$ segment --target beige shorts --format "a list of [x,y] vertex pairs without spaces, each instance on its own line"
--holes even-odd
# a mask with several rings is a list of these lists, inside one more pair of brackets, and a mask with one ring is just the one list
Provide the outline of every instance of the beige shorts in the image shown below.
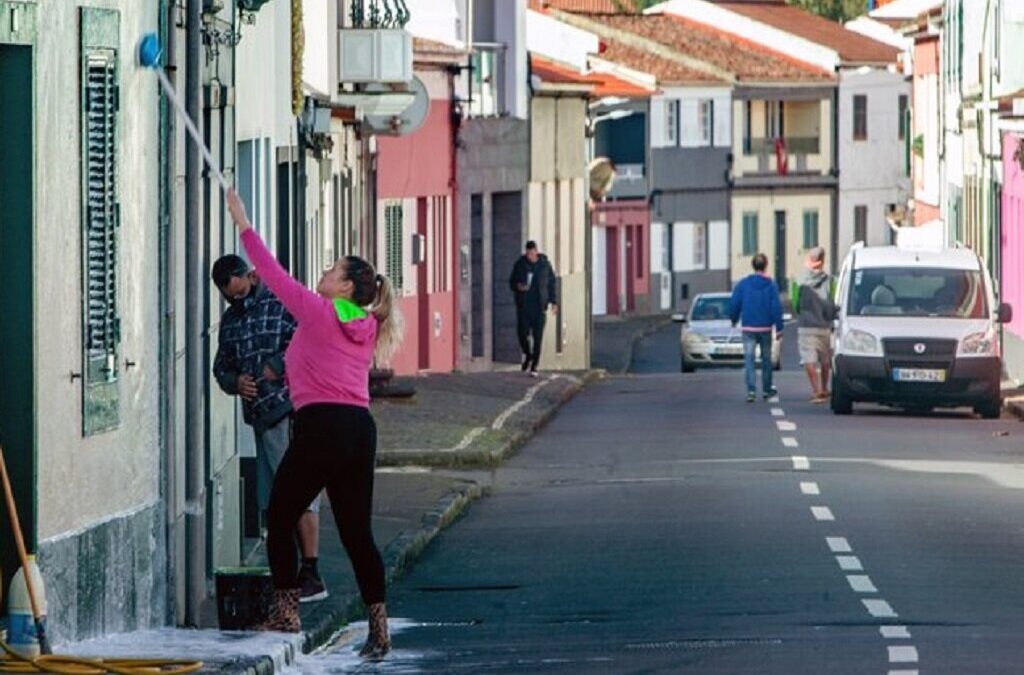
[[823,365],[830,364],[832,357],[831,336],[829,330],[811,329],[798,329],[798,346],[801,365]]

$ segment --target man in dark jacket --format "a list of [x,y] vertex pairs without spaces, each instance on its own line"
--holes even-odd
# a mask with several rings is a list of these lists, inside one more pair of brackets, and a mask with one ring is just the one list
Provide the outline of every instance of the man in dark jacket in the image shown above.
[[[215,262],[211,276],[229,306],[222,318],[213,370],[219,386],[225,393],[242,398],[245,422],[253,428],[257,453],[257,491],[261,514],[267,510],[274,475],[290,444],[292,405],[285,379],[284,353],[296,329],[296,321],[239,255],[226,255]],[[318,495],[300,521],[298,533],[303,559],[298,581],[301,588],[301,601],[306,602],[327,598],[327,590],[317,570],[320,496]]]
[[832,353],[831,339],[832,325],[836,315],[836,307],[833,301],[834,285],[833,277],[824,271],[825,251],[821,246],[809,251],[806,261],[807,270],[801,279],[791,284],[790,298],[797,318],[798,331],[798,341],[801,363],[804,366],[812,388],[812,403],[823,403],[830,398],[829,382]]
[[763,395],[766,400],[775,396],[777,392],[772,383],[773,367],[773,329],[780,339],[784,328],[783,315],[777,284],[766,274],[767,258],[762,252],[752,258],[753,273],[742,280],[734,289],[731,300],[731,316],[732,324],[742,323],[745,363],[745,370],[748,402],[756,401],[756,386],[755,363],[757,351],[761,354]]
[[524,372],[528,370],[532,376],[536,377],[541,352],[547,307],[557,314],[557,284],[555,272],[545,255],[540,254],[534,241],[529,241],[526,245],[524,255],[519,258],[513,268],[510,278],[510,288],[514,294],[517,314],[517,330],[520,346],[524,356],[522,366]]

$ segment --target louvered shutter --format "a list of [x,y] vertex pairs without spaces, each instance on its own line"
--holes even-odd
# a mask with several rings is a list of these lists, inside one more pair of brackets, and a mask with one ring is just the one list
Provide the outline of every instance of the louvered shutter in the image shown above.
[[119,209],[117,171],[118,77],[119,16],[117,11],[81,8],[81,122],[83,325],[83,433],[88,436],[115,428],[120,421],[118,376],[119,372],[120,318],[118,312],[118,247]]
[[400,291],[403,287],[403,253],[404,232],[403,227],[403,207],[401,203],[393,203],[385,206],[385,242],[386,250],[385,255],[387,274],[394,288]]

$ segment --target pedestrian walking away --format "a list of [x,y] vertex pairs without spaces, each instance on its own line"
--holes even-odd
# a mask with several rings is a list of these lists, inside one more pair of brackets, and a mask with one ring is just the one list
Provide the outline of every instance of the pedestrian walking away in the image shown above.
[[[291,439],[293,409],[284,377],[284,353],[295,331],[295,321],[280,302],[242,258],[236,255],[226,255],[216,261],[210,273],[213,281],[228,304],[221,321],[213,370],[216,381],[224,393],[242,398],[244,420],[254,431],[257,458],[257,501],[262,523],[265,519],[273,478]],[[325,599],[329,595],[318,569],[320,493],[299,520],[297,535],[302,555],[299,579],[302,603]]]
[[522,370],[536,377],[540,359],[547,311],[549,307],[553,314],[557,314],[557,281],[555,272],[547,257],[540,253],[534,241],[527,241],[524,254],[515,262],[510,278],[510,286],[515,298],[517,318],[517,335],[523,355]]
[[832,354],[832,324],[836,317],[836,306],[833,300],[835,285],[833,277],[824,271],[825,253],[823,247],[817,247],[808,252],[805,263],[807,268],[802,277],[791,284],[790,296],[797,319],[798,344],[801,364],[805,369],[811,386],[813,403],[823,403],[830,398],[829,383]]
[[784,328],[783,316],[778,286],[767,274],[767,257],[759,252],[752,259],[753,274],[747,276],[735,287],[731,299],[731,320],[733,325],[742,324],[745,376],[748,402],[756,401],[756,377],[755,368],[757,355],[760,353],[763,395],[766,400],[772,398],[777,392],[773,385],[773,338],[781,340]]
[[296,409],[292,441],[278,469],[270,496],[267,547],[275,591],[265,630],[300,632],[295,542],[292,534],[303,512],[316,494],[326,487],[339,534],[351,562],[369,620],[369,636],[360,653],[364,658],[379,659],[391,650],[385,602],[386,588],[384,565],[372,535],[371,522],[377,430],[369,409],[369,370],[375,359],[385,364],[393,354],[401,337],[401,320],[393,305],[392,284],[366,261],[354,256],[341,258],[323,274],[314,293],[289,276],[253,229],[237,192],[229,192],[228,205],[246,251],[265,282],[295,319],[298,326],[285,354],[285,370],[293,404]]

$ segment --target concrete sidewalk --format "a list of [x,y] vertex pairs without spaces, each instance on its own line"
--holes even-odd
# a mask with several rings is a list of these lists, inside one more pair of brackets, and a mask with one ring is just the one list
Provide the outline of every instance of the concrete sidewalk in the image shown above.
[[649,315],[624,317],[612,316],[594,317],[593,326],[592,366],[614,374],[623,374],[629,370],[633,359],[633,351],[639,340],[671,322],[671,314],[655,314]]
[[[472,502],[486,493],[490,469],[512,454],[589,381],[601,375],[596,372],[561,374],[545,373],[537,380],[517,372],[435,375],[410,379],[418,391],[414,399],[376,400],[372,406],[379,430],[379,451],[374,504],[374,534],[383,555],[389,580],[396,579],[442,530],[457,519]],[[226,675],[269,675],[302,666],[303,654],[333,642],[340,629],[361,616],[363,609],[352,570],[337,533],[328,501],[324,502],[321,513],[320,571],[331,595],[326,600],[301,606],[303,635],[263,634],[165,628],[58,646],[55,652],[89,656],[142,656],[201,659],[206,664],[202,672]],[[267,563],[262,545],[246,561],[249,566],[263,566]],[[342,670],[358,666],[358,660],[350,650],[341,650],[334,658],[353,658]]]

